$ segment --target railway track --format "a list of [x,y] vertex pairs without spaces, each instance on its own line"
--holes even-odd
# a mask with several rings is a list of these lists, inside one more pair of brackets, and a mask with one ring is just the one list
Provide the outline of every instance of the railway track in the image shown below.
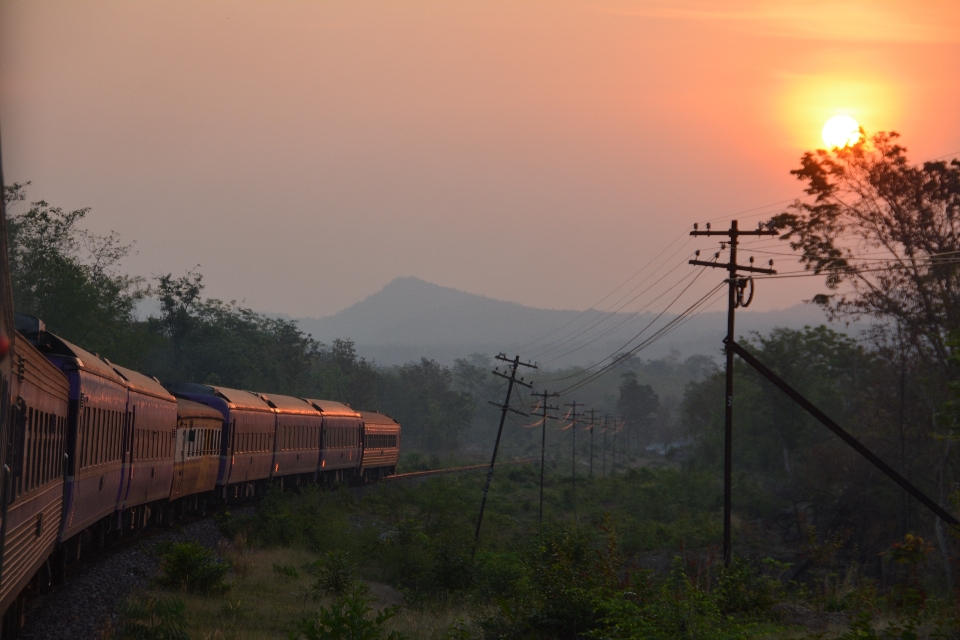
[[[391,475],[380,481],[385,482],[399,481],[417,478],[461,472],[485,469],[489,468],[489,464],[474,465],[441,469],[411,472]],[[537,458],[527,458],[518,460],[495,463],[497,467],[535,462]]]

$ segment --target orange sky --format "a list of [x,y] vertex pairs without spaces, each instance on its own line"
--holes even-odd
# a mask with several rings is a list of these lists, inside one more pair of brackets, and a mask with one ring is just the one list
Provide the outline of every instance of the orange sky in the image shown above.
[[[6,180],[33,180],[31,195],[65,207],[91,206],[90,227],[137,241],[138,255],[128,261],[129,270],[147,276],[201,265],[212,296],[244,301],[255,309],[313,316],[330,314],[368,295],[396,276],[409,275],[478,293],[544,307],[587,308],[693,223],[798,196],[800,186],[789,174],[803,150],[819,145],[820,126],[831,115],[849,113],[869,130],[897,129],[917,161],[960,151],[960,2],[539,2],[277,1],[265,2],[54,2],[5,0],[0,6],[0,107]],[[785,307],[814,293],[814,282],[763,285],[757,308]]]

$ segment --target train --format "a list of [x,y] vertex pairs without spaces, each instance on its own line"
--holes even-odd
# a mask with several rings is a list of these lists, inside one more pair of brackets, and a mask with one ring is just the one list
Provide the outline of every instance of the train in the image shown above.
[[257,497],[273,486],[292,489],[309,483],[373,482],[395,473],[400,451],[401,424],[389,416],[371,411],[359,411],[339,402],[236,389],[197,383],[167,383],[113,363],[48,331],[39,318],[15,314],[9,377],[2,381],[0,415],[5,416],[2,489],[0,500],[0,638],[17,638],[29,596],[48,591],[76,561],[138,532]]

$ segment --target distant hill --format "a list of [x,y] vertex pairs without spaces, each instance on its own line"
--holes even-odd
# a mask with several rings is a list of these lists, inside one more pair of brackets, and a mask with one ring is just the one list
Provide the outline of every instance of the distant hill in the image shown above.
[[[415,277],[401,277],[390,282],[380,291],[332,316],[296,319],[301,328],[327,344],[338,338],[348,338],[354,341],[360,354],[383,365],[401,364],[427,356],[449,365],[455,359],[474,353],[495,354],[499,352],[530,354],[536,349],[522,348],[579,316],[581,311],[541,309],[495,299],[429,283]],[[718,355],[726,325],[725,311],[703,313],[639,354],[646,359],[660,358],[676,351],[682,357],[695,354]],[[798,328],[825,323],[826,319],[817,307],[801,304],[787,309],[767,312],[738,311],[738,335],[755,330],[764,332],[776,327]],[[592,363],[614,352],[653,318],[644,313],[590,345],[548,364],[552,368],[563,365]],[[543,362],[575,347],[580,342],[572,342],[567,346],[543,357]],[[581,325],[602,313],[592,310],[570,327]],[[617,314],[617,318],[605,322],[602,326],[614,326],[626,314]]]

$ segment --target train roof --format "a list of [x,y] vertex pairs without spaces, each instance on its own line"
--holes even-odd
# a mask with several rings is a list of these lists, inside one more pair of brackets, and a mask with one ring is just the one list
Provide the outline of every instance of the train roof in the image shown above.
[[215,419],[219,421],[223,421],[223,415],[217,410],[207,405],[182,398],[177,398],[177,413],[179,419],[201,418]]
[[121,366],[112,364],[114,371],[127,381],[128,387],[136,391],[172,402],[176,399],[155,379],[143,374]]
[[398,427],[401,425],[396,420],[389,416],[375,411],[359,411],[360,414],[365,424],[377,425],[394,426]]
[[319,411],[305,400],[295,397],[276,394],[261,394],[258,395],[272,407],[283,413],[292,413],[312,415],[318,415]]
[[328,400],[312,399],[307,398],[307,401],[323,414],[329,416],[346,416],[359,418],[360,414],[349,406],[342,403]]
[[46,355],[63,356],[75,359],[77,368],[92,372],[125,386],[125,381],[113,369],[109,361],[76,345],[46,330],[45,325],[39,318],[16,312],[15,317],[16,329],[30,342]]
[[271,407],[255,393],[247,391],[217,386],[192,383],[168,383],[163,385],[171,394],[190,394],[217,397],[226,401],[232,408],[259,411],[272,411]]

